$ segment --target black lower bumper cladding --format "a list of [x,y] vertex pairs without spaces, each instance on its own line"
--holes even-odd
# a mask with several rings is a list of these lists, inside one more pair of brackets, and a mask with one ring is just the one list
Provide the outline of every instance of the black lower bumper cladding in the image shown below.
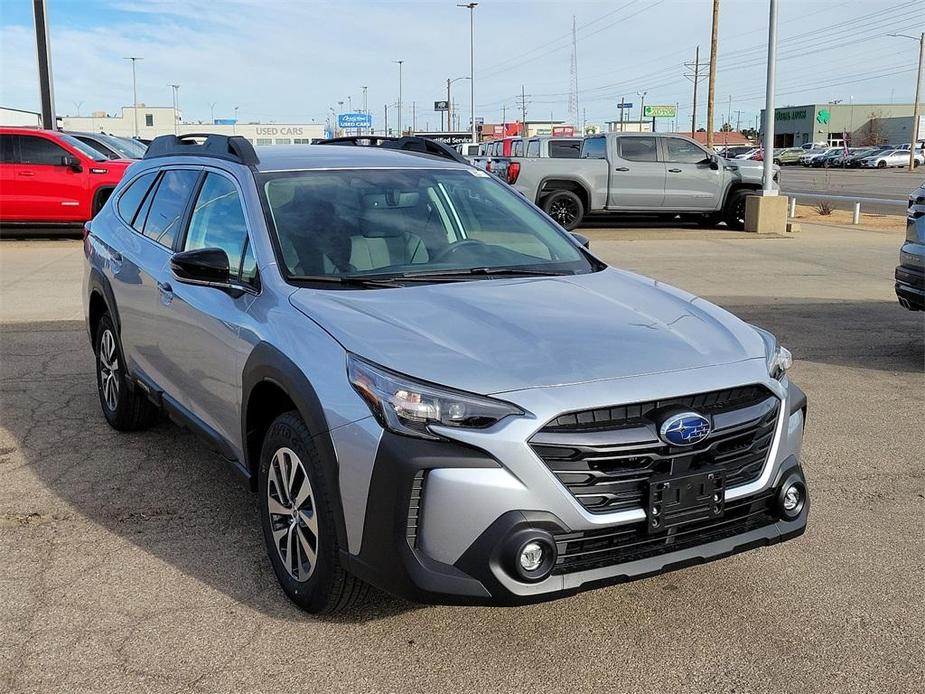
[[[355,556],[344,553],[345,563],[361,578],[383,590],[411,601],[434,604],[513,605],[556,599],[587,589],[629,581],[707,562],[760,546],[771,545],[803,534],[809,507],[808,498],[796,519],[788,521],[779,513],[778,503],[780,488],[797,480],[805,486],[803,473],[793,457],[783,464],[771,488],[756,496],[728,502],[722,519],[673,528],[670,533],[655,535],[646,532],[644,523],[580,532],[571,531],[556,515],[541,511],[521,510],[504,513],[478,537],[453,566],[429,559],[408,539],[409,507],[415,508],[414,494],[420,489],[420,471],[443,467],[499,467],[499,463],[484,452],[451,442],[419,440],[385,433],[381,441],[369,492],[361,552]],[[556,548],[556,564],[552,571],[553,588],[516,593],[498,579],[499,575],[518,581],[512,548],[531,533],[551,539]]]

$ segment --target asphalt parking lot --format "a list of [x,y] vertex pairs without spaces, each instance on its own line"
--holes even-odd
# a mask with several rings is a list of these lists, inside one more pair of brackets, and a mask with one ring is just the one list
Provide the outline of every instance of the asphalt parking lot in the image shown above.
[[[865,197],[898,201],[903,204],[897,206],[872,203],[861,204],[864,211],[880,214],[902,214],[910,192],[919,186],[925,178],[925,169],[920,167],[911,173],[905,168],[893,168],[880,170],[868,169],[809,168],[798,165],[782,166],[780,178],[781,190],[786,193],[823,193],[828,195]],[[854,205],[849,201],[834,201],[833,206],[837,209],[850,209]],[[813,198],[799,198],[799,203],[812,204]]]
[[925,314],[905,311],[896,301],[891,282],[902,234],[805,225],[802,233],[784,237],[686,229],[598,228],[586,232],[602,259],[698,293],[775,333],[795,355],[794,377],[809,395],[809,411],[803,458],[813,502],[807,533],[798,540],[667,575],[534,606],[506,609],[423,607],[377,595],[348,615],[321,619],[302,614],[282,596],[265,557],[253,498],[224,463],[190,435],[166,422],[142,434],[120,435],[108,429],[99,411],[90,350],[80,308],[81,243],[74,240],[0,242],[0,633],[0,692],[524,691],[691,692],[921,692],[925,683],[923,579],[925,575],[925,351]]

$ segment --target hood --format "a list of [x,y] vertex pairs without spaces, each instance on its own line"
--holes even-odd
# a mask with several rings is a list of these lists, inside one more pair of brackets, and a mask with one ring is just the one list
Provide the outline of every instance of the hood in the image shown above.
[[764,357],[764,342],[751,327],[720,308],[682,291],[633,274],[609,268],[597,273],[569,277],[497,279],[368,290],[295,290],[290,303],[329,332],[347,350],[390,369],[431,382],[483,394],[703,367]]

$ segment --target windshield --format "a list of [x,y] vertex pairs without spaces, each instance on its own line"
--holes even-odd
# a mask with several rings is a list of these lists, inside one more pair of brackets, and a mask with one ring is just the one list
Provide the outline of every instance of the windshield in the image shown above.
[[72,147],[94,161],[106,161],[109,159],[100,152],[74,137],[63,133],[58,133],[59,137],[66,142]]
[[268,173],[261,177],[264,199],[275,230],[279,254],[290,278],[403,278],[421,275],[434,278],[479,272],[485,275],[521,271],[525,274],[572,274],[590,272],[596,267],[565,233],[513,191],[484,172],[475,169],[361,170]]
[[145,146],[134,141],[114,136],[99,134],[97,138],[119,154],[124,158],[135,159],[139,159],[143,158],[146,150]]

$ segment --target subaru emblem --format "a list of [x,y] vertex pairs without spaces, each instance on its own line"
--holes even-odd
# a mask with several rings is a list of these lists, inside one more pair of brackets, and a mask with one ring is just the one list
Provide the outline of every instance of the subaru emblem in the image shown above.
[[662,423],[659,430],[659,436],[666,443],[673,446],[688,446],[696,444],[706,438],[711,432],[712,428],[709,420],[701,415],[694,412],[684,412],[667,417]]

